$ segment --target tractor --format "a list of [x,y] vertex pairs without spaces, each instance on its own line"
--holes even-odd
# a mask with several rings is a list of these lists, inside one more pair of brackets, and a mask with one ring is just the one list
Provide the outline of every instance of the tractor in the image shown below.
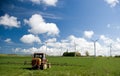
[[49,61],[46,59],[46,54],[44,53],[34,53],[34,56],[33,56],[31,64],[32,64],[32,69],[39,69],[43,70],[49,68],[51,68],[51,64],[47,62]]

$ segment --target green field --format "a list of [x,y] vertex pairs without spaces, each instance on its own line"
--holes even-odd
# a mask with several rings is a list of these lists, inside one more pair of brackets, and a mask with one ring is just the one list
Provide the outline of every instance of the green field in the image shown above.
[[[52,68],[45,70],[32,70],[31,67],[30,62],[32,58],[33,57],[27,56],[12,56],[4,55],[0,55],[0,76],[120,76],[120,58],[110,58],[100,57],[96,58],[88,57],[47,57],[52,64]],[[25,65],[24,66],[24,61],[27,61],[27,64]]]

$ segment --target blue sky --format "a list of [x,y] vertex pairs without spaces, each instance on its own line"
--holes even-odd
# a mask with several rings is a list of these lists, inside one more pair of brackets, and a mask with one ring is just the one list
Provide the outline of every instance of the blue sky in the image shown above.
[[[120,33],[119,35],[120,29],[120,1],[118,0],[1,0],[0,3],[0,53],[12,53],[23,54],[37,52],[45,52],[49,54],[52,55],[56,55],[65,51],[68,49],[71,51],[74,51],[74,43],[77,44],[76,48],[77,48],[76,52],[77,51],[81,52],[83,55],[86,50],[90,52],[91,55],[93,55],[93,48],[89,47],[93,47],[92,42],[91,40],[98,39],[100,40],[97,42],[98,50],[98,54],[103,55],[108,55],[109,47],[107,47],[111,44],[113,44],[113,55],[120,54]],[[48,49],[47,52],[45,51],[46,46]],[[47,42],[47,47],[45,44],[45,42]],[[81,40],[83,40],[83,43],[81,43]],[[62,51],[59,50],[62,48]],[[86,46],[82,46],[82,44],[84,45]],[[107,51],[102,51],[105,50]]]

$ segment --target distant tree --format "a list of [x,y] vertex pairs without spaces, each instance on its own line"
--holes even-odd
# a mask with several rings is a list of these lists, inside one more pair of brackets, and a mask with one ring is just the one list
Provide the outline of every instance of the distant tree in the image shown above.
[[65,52],[64,51],[63,56],[80,56],[82,55],[78,52]]
[[97,56],[100,57],[104,57],[101,55]]
[[63,56],[75,56],[75,52],[65,52],[64,51]]
[[120,58],[120,55],[115,55],[115,58]]
[[86,56],[89,56],[89,52],[87,50],[85,53]]

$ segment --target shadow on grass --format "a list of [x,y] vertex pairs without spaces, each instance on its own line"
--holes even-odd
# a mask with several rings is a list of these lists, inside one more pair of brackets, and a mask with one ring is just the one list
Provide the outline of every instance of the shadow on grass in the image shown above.
[[33,68],[29,67],[24,68],[22,69],[31,70],[42,70],[40,69]]
[[22,69],[31,70],[36,70],[30,67],[27,67]]

